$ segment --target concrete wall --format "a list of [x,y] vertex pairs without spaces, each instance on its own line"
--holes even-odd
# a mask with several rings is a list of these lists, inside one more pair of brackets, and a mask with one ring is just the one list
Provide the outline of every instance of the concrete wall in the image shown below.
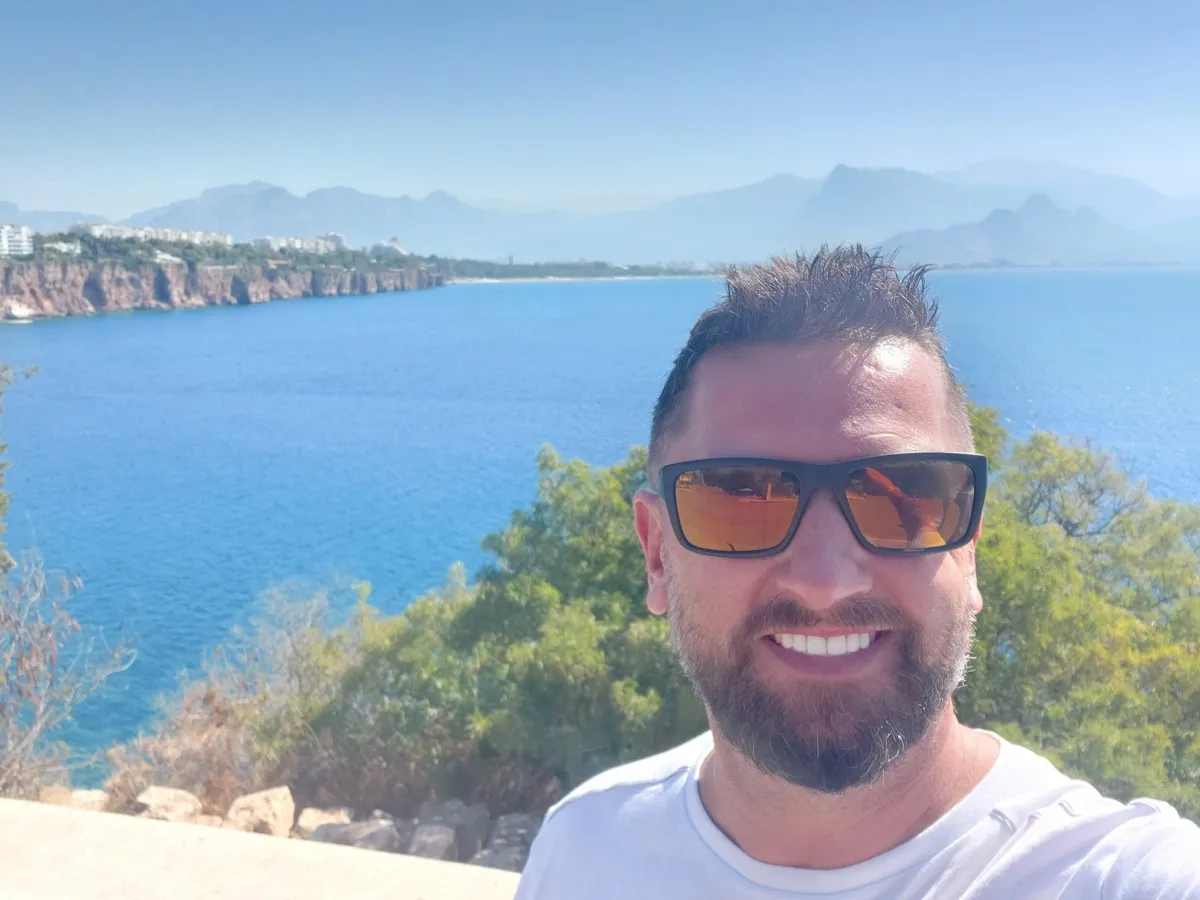
[[512,900],[519,876],[498,870],[339,846],[66,808],[47,804],[0,800],[0,896],[6,900],[227,900],[375,900]]

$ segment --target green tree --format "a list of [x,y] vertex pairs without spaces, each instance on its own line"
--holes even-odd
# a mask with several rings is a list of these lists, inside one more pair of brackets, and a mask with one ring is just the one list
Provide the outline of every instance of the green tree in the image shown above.
[[547,448],[539,456],[539,490],[531,510],[515,512],[509,526],[483,542],[496,557],[471,588],[456,579],[389,620],[366,616],[359,658],[346,671],[336,694],[306,726],[287,763],[290,773],[311,773],[301,791],[337,783],[342,797],[368,795],[402,810],[435,793],[486,799],[499,808],[544,804],[587,775],[693,735],[704,728],[704,712],[672,660],[665,623],[645,612],[642,557],[630,524],[631,500],[644,478],[645,452],[637,449],[619,465],[597,470],[577,461],[565,462]]
[[1187,815],[1200,817],[1200,669],[1197,662],[1200,585],[1200,510],[1194,506],[1152,499],[1143,484],[1131,482],[1112,457],[1085,445],[1068,447],[1050,434],[1038,433],[1014,447],[1008,461],[996,468],[979,549],[979,582],[985,605],[977,621],[972,670],[955,703],[967,723],[995,729],[1054,758],[1060,765],[1117,797],[1156,796],[1173,802]]

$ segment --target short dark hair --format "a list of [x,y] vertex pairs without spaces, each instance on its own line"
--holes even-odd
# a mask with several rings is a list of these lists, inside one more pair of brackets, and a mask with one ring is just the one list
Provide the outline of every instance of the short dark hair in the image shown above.
[[656,404],[651,427],[650,466],[655,468],[665,441],[684,427],[687,394],[693,370],[706,352],[718,347],[784,341],[806,344],[834,340],[868,347],[890,338],[906,339],[934,355],[945,375],[951,417],[962,430],[969,446],[972,440],[964,393],[947,362],[944,341],[937,327],[938,303],[927,294],[927,266],[913,267],[902,275],[893,264],[893,258],[855,244],[823,249],[812,256],[779,257],[765,264],[727,269],[724,299],[701,314],[677,357]]

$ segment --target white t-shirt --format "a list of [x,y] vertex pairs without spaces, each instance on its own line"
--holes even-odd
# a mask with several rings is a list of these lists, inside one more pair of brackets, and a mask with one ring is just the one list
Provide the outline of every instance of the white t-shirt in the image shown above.
[[586,782],[549,811],[523,873],[515,900],[786,900],[913,900],[932,897],[971,900],[1200,900],[1200,829],[1163,803],[1140,799],[1127,804],[1104,798],[1091,785],[1068,778],[1041,756],[1004,740],[993,770],[959,803],[917,836],[872,859],[842,869],[822,870],[790,868],[762,863],[747,855],[714,824],[702,804],[697,782],[700,765],[713,746],[710,732],[665,753],[610,770]]

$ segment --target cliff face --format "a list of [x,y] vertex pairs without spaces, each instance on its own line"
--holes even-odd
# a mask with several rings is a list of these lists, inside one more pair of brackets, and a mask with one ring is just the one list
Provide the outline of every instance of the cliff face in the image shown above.
[[339,267],[196,266],[172,263],[126,267],[118,265],[81,262],[17,262],[0,268],[0,318],[13,319],[83,315],[116,310],[185,308],[215,305],[237,305],[313,296],[353,295],[422,289],[442,285],[441,275],[421,269],[392,269],[375,272],[358,272]]

